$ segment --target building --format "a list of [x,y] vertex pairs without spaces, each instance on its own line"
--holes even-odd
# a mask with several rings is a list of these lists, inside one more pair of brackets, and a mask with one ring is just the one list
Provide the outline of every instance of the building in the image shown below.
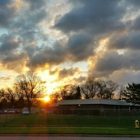
[[55,111],[54,112],[58,113],[69,114],[86,114],[97,115],[110,114],[114,115],[119,114],[124,115],[132,113],[139,113],[139,109],[140,107],[139,105],[135,105],[131,103],[127,103],[126,101],[122,100],[116,100],[98,99],[85,99],[83,100],[61,100],[54,104],[52,104],[51,109]]

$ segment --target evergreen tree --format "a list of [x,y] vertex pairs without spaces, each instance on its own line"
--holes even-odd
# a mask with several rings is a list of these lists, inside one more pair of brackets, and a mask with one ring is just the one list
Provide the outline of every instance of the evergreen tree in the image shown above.
[[74,95],[74,99],[81,99],[81,93],[79,85],[78,87],[77,85],[76,92]]
[[136,104],[140,104],[140,84],[139,84],[131,83],[133,84],[128,84],[128,85],[124,91],[122,93],[123,96],[122,99],[127,100],[125,101],[130,102]]

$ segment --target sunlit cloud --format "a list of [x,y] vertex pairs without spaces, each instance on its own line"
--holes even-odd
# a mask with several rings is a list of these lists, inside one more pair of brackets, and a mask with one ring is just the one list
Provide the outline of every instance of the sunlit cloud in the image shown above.
[[[1,82],[7,83],[12,81],[18,74],[25,73],[29,71],[35,71],[42,79],[46,81],[46,87],[49,89],[45,92],[51,93],[62,85],[72,83],[77,85],[84,81],[89,75],[98,78],[105,78],[110,79],[119,83],[124,84],[133,81],[140,82],[138,79],[140,66],[139,62],[140,56],[140,46],[139,48],[140,40],[139,38],[140,34],[140,14],[139,9],[140,1],[122,0],[115,1],[109,0],[85,0],[78,0],[74,1],[68,0],[65,1],[61,0],[46,1],[46,0],[1,0],[0,4],[0,69],[3,71],[10,72],[4,75],[0,72]],[[13,77],[11,79],[7,78],[12,72]]]
[[13,1],[13,3],[8,4],[8,8],[14,8],[16,12],[16,13],[20,11],[21,8],[29,7],[29,5],[26,1],[22,0],[17,0]]

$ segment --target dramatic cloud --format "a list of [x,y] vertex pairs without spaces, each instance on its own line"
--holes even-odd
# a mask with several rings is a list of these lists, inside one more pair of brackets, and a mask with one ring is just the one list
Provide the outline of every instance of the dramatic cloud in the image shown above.
[[101,0],[90,0],[86,1],[82,0],[76,0],[76,2],[73,0],[72,1],[72,3],[75,5],[71,11],[58,19],[57,20],[54,26],[54,28],[56,28],[62,30],[64,33],[81,31],[82,30],[87,30],[88,32],[92,32],[95,34],[103,33],[113,30],[119,30],[123,28],[123,24],[120,20],[123,16],[125,11],[124,7],[119,4],[122,1],[117,1],[105,0],[107,1]]
[[[93,65],[91,63],[90,67],[89,74],[96,77],[107,77],[109,78],[113,73],[117,72],[121,73],[121,71],[129,70],[137,72],[140,72],[140,61],[139,63],[140,55],[140,51],[127,51],[127,52],[123,54],[119,54],[115,51],[107,51],[109,52],[104,52],[101,56],[97,56],[96,61],[96,62],[94,61],[94,57],[92,60],[91,58],[91,62],[95,62]],[[124,76],[123,74],[122,77]],[[114,75],[113,77],[115,77]]]
[[4,1],[6,0],[1,0],[0,3],[0,26],[4,27],[8,25],[9,23],[10,25],[10,20],[11,22],[14,17],[16,12],[16,10],[14,7],[10,7],[10,5],[12,2],[12,0],[8,0]]
[[72,36],[71,36],[68,41],[68,50],[69,52],[72,56],[74,61],[80,61],[86,59],[91,55],[93,54],[93,47],[91,43],[92,43],[92,39],[91,37],[87,35],[88,36],[81,34],[77,34]]
[[130,49],[135,50],[133,49],[138,50],[140,49],[140,38],[139,40],[140,32],[138,31],[133,31],[128,34],[116,35],[110,38],[110,43],[108,44],[108,48],[111,49]]
[[76,68],[65,69],[65,68],[59,71],[59,77],[61,78],[65,78],[70,76],[74,76],[72,75],[76,74],[80,73],[80,69]]
[[20,45],[20,43],[19,39],[9,35],[3,34],[4,35],[0,36],[1,43],[0,48],[0,52],[1,56],[2,54],[6,54],[14,52]]
[[140,71],[130,70],[123,70],[119,71],[115,71],[108,77],[111,79],[113,79],[113,81],[120,84],[121,85],[127,85],[128,83],[132,84],[130,83],[139,83],[140,81],[139,82],[140,76]]
[[[139,40],[140,32],[140,9],[139,11],[140,2],[136,0],[65,0],[67,1],[59,0],[55,1],[47,0],[0,0],[0,68],[5,70],[15,72],[18,74],[31,70],[38,72],[49,71],[50,76],[56,76],[56,79],[61,79],[61,83],[68,78],[73,82],[82,82],[85,77],[90,76],[104,78],[108,78],[119,83],[127,83],[129,79],[134,79],[134,81],[139,82],[138,78],[140,74],[140,61],[139,63],[140,55],[140,38]],[[0,74],[0,78],[4,75]]]

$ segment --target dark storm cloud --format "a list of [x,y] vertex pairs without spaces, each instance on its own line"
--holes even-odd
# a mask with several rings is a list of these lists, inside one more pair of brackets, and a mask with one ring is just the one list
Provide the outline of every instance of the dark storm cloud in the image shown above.
[[140,16],[139,16],[132,22],[131,29],[136,31],[140,31],[140,25],[139,27],[140,23]]
[[108,31],[110,31],[116,29],[120,29],[124,26],[120,21],[120,20],[124,14],[125,10],[125,9],[122,5],[121,7],[118,3],[121,1],[103,0],[89,0],[85,1],[77,0],[77,4],[76,5],[74,0],[72,1],[75,6],[74,7],[71,11],[63,16],[59,19],[57,19],[56,24],[55,22],[54,28],[60,29],[62,31],[66,33],[72,31],[76,32],[82,30],[86,30],[94,32],[94,34],[101,33]]
[[90,36],[82,34],[76,34],[70,37],[69,38],[67,45],[68,45],[68,52],[73,56],[73,60],[76,61],[80,61],[86,59],[91,55],[93,54],[93,46],[91,45],[92,39]]
[[58,73],[59,78],[66,78],[68,76],[74,76],[75,73],[80,73],[81,70],[78,68],[66,68],[68,69],[64,68],[63,69],[57,68],[53,69],[55,70],[49,70],[49,74],[52,75],[54,75]]
[[135,6],[135,8],[138,7],[138,9],[140,5],[140,1],[138,0],[125,0],[126,4],[127,4],[132,7],[133,6]]
[[61,78],[65,78],[69,76],[74,76],[74,74],[80,72],[79,68],[71,68],[67,69],[65,68],[59,71],[59,77]]
[[47,2],[48,4],[49,0],[45,1],[47,0],[26,0],[26,3],[27,1],[30,5],[30,9],[33,10],[39,10],[39,9],[44,7],[46,4]]
[[10,69],[20,72],[22,71],[22,67],[24,67],[25,60],[26,56],[24,52],[21,51],[22,47],[21,49],[21,43],[20,39],[12,34],[8,33],[10,34],[4,34],[0,36],[0,62],[3,67],[7,69]]
[[[48,62],[48,57],[49,57],[50,58],[49,62],[55,53],[56,52],[50,51],[52,49],[48,49],[49,56],[48,56],[46,59],[45,52],[47,51],[47,47],[46,49],[40,44],[39,46],[39,41],[44,43],[41,41],[47,41],[47,35],[41,32],[40,28],[38,24],[43,20],[44,20],[47,15],[47,13],[45,7],[48,3],[48,1],[42,0],[33,0],[35,1],[29,0],[25,0],[21,1],[18,11],[17,13],[16,9],[18,5],[17,5],[16,1],[10,0],[4,1],[6,0],[1,0],[0,3],[0,25],[4,24],[4,26],[8,28],[7,29],[8,35],[2,35],[0,38],[0,53],[1,57],[0,60],[1,64],[2,64],[10,69],[14,69],[14,65],[22,70],[22,66],[23,68],[25,63],[30,64],[32,65],[28,65],[34,68],[35,69],[34,65],[35,66],[42,66],[47,62]],[[31,46],[32,42],[35,43],[37,42],[37,44],[33,44],[36,46]],[[15,5],[10,5],[10,4],[14,4]],[[54,61],[56,60],[51,60]]]
[[111,38],[110,37],[110,41],[107,45],[108,48],[111,49],[127,49],[125,48],[129,49],[127,48],[134,50],[132,49],[139,50],[140,48],[140,32],[138,31],[131,31],[131,32],[127,34],[119,35],[118,34],[114,36]]
[[11,8],[7,6],[12,3],[12,0],[0,0],[0,26],[5,27],[9,24],[12,19],[13,21],[13,17],[14,19],[16,9],[11,7]]
[[[124,21],[126,22],[125,26],[125,30],[122,30],[122,32],[118,32],[114,33],[114,35],[109,38],[109,43],[107,45],[108,48],[111,49],[133,49],[131,50],[135,49],[138,50],[136,49],[140,49],[140,38],[139,40],[140,34],[140,16],[138,15],[134,15],[137,17],[132,20],[132,19],[127,20],[129,21]],[[135,5],[135,3],[132,4]],[[135,10],[137,9],[138,11],[137,7]]]
[[[77,61],[87,60],[89,57],[94,55],[93,51],[94,52],[98,44],[94,44],[94,42],[100,43],[97,41],[103,37],[108,37],[110,34],[115,32],[115,31],[119,32],[120,31],[125,30],[125,25],[121,20],[121,19],[124,15],[126,11],[124,7],[123,6],[123,1],[119,1],[105,0],[107,1],[101,0],[87,0],[89,1],[81,0],[77,0],[75,1],[70,1],[68,2],[72,3],[73,7],[71,11],[62,16],[57,17],[54,27],[55,28],[62,31],[62,32],[66,33],[69,39],[67,44],[68,48],[68,51],[71,56],[73,61]],[[72,35],[68,35],[71,31]]]
[[130,49],[140,49],[140,38],[139,40],[140,34],[140,26],[139,28],[140,22],[140,16],[138,16],[138,17],[134,19],[134,20],[130,22],[130,21],[128,22],[129,24],[127,28],[127,32],[124,34],[116,34],[110,38],[110,43],[109,41],[108,48],[111,49],[127,49],[125,48]]
[[65,39],[59,40],[54,43],[52,48],[45,46],[47,47],[36,48],[38,47],[32,48],[32,49],[28,47],[28,50],[26,47],[26,50],[29,55],[30,60],[29,61],[28,65],[34,67],[38,66],[42,66],[46,64],[53,65],[57,65],[65,62],[66,61],[74,61],[76,62],[86,60],[89,56],[93,54],[93,50],[92,39],[90,36],[82,34],[76,34],[78,35],[74,35],[69,38],[68,42],[65,43]]
[[0,54],[3,55],[8,54],[16,50],[20,45],[20,41],[16,38],[11,36],[12,35],[2,34],[4,35],[0,36],[0,44],[1,42],[0,47]]
[[[21,55],[23,50],[28,57],[27,66],[34,68],[47,64],[52,65],[56,64],[57,65],[66,61],[74,61],[76,62],[88,59],[89,56],[93,55],[94,47],[93,41],[94,43],[94,37],[96,33],[104,32],[108,30],[116,29],[120,28],[121,23],[119,21],[123,14],[124,10],[118,6],[118,2],[114,2],[107,0],[106,2],[101,0],[100,2],[96,0],[95,1],[89,0],[88,2],[84,1],[71,1],[75,6],[71,11],[58,19],[55,27],[60,29],[65,32],[72,31],[81,31],[68,37],[68,41],[65,45],[59,44],[61,40],[56,42],[52,48],[44,45],[31,47],[28,43],[33,42],[40,40],[44,40],[41,38],[45,36],[40,30],[38,24],[48,16],[44,7],[48,3],[44,0],[36,1],[29,0],[25,0],[29,5],[29,10],[27,6],[19,12],[14,21],[10,26],[11,30],[13,29],[17,29],[13,36],[17,34],[20,39],[20,44],[23,48],[20,51]],[[15,50],[20,46],[14,45],[15,46],[8,49]],[[91,31],[95,34],[90,34],[86,31]],[[7,56],[4,60],[10,60]],[[12,61],[15,57],[10,56]],[[1,49],[5,49],[2,46]],[[84,31],[81,33],[82,29]]]
[[[10,23],[7,29],[9,34],[10,35],[4,35],[0,37],[0,45],[1,63],[2,61],[3,65],[7,65],[10,67],[8,68],[13,68],[12,63],[13,61],[13,65],[19,65],[28,60],[29,61],[28,63],[34,59],[37,62],[33,62],[33,64],[38,62],[37,66],[38,65],[42,65],[40,58],[40,56],[44,59],[43,55],[42,57],[42,52],[38,52],[42,49],[39,49],[38,45],[33,47],[31,44],[32,42],[45,41],[47,40],[47,38],[45,34],[41,32],[41,31],[38,25],[47,15],[46,11],[44,8],[45,5],[46,7],[47,2],[42,0],[37,1],[25,0],[22,2],[26,2],[27,5],[20,9],[19,10],[18,12]],[[8,3],[4,3],[5,7],[6,7]],[[35,58],[35,56],[39,56],[39,59]],[[17,62],[19,61],[23,61],[19,64]],[[15,4],[16,1],[11,1]],[[15,41],[16,38],[18,38],[18,41]],[[5,20],[8,21],[9,19]],[[27,58],[28,56],[28,59],[24,59]],[[47,59],[43,60],[44,61]]]
[[2,59],[3,63],[5,64],[15,62],[17,62],[15,61],[19,62],[23,59],[27,58],[26,57],[25,53],[16,54],[12,53]]
[[30,47],[32,46],[26,46],[28,47],[24,47],[24,50],[28,56],[28,57],[32,57],[36,54],[40,52],[42,50],[38,47],[36,46]]
[[140,60],[139,62],[140,56],[140,51],[127,51],[126,53],[122,54],[118,54],[117,52],[113,51],[109,51],[105,53],[103,53],[105,54],[101,56],[103,57],[99,57],[97,62],[96,63],[94,68],[90,70],[90,72],[93,71],[93,74],[100,73],[100,76],[102,72],[102,76],[107,76],[113,72],[117,70],[128,69],[135,70],[139,70],[140,68]]
[[[26,49],[29,58],[28,65],[29,66],[36,68],[34,67],[42,66],[46,64],[54,65],[55,64],[57,65],[66,61],[74,61],[76,62],[88,59],[89,57],[93,55],[93,52],[95,48],[94,40],[99,32],[100,33],[105,33],[116,30],[124,29],[124,25],[120,20],[124,14],[125,13],[125,9],[123,7],[119,6],[119,2],[121,2],[109,0],[105,1],[101,0],[100,1],[94,0],[82,1],[76,0],[78,1],[72,1],[70,2],[74,4],[74,8],[68,13],[58,19],[54,27],[59,29],[63,31],[64,32],[68,32],[73,31],[78,33],[73,34],[70,36],[68,36],[68,42],[63,47],[59,44],[55,44],[53,48],[45,47],[40,48],[36,47],[37,51],[29,51],[29,49]],[[32,1],[29,1],[30,5],[30,8],[36,9],[37,13],[32,16],[25,16],[23,21],[19,20],[18,22],[27,23],[25,24],[24,24],[19,28],[21,32],[21,36],[25,39],[31,39],[32,41],[36,40],[36,35],[40,34],[41,35],[38,30],[34,30],[34,29],[38,29],[36,25],[39,21],[45,17],[45,12],[43,8],[43,11],[38,13],[38,11],[35,7],[37,5],[33,5]],[[42,7],[45,1],[41,1],[41,3],[38,7]],[[39,16],[40,13],[43,16]],[[32,15],[32,13],[31,14],[28,15]],[[21,25],[21,23],[18,24]],[[17,24],[16,27],[18,27]],[[89,31],[90,33],[87,32]]]
[[10,25],[11,29],[18,29],[18,32],[17,32],[21,39],[22,37],[22,40],[27,40],[32,41],[40,39],[40,38],[42,34],[38,26],[38,25],[47,15],[46,11],[44,10],[46,9],[39,10],[39,9],[32,11],[29,10],[25,11],[21,11],[21,12],[17,18],[19,19],[17,20]]
[[53,65],[58,65],[67,61],[76,61],[74,62],[82,61],[88,59],[89,56],[93,54],[93,51],[92,38],[89,37],[89,36],[78,34],[77,35],[71,36],[68,41],[69,42],[64,43],[63,40],[61,40],[55,41],[57,42],[53,44],[53,47],[40,47],[42,48],[37,47],[29,48],[31,47],[26,48],[27,53],[30,59],[29,60],[28,65],[34,67],[38,66],[42,66],[46,64]]
[[[54,65],[56,64],[57,65],[64,62],[68,59],[67,56],[67,49],[63,46],[66,44],[63,44],[63,40],[60,40],[55,42],[53,47],[46,47],[48,46],[44,47],[38,48],[38,51],[33,51],[36,53],[32,53],[34,54],[29,56],[30,58],[29,63],[28,61],[28,65],[35,68],[36,67],[46,65],[44,64]],[[34,48],[33,48],[34,50],[36,49]]]
[[122,55],[120,55],[114,51],[109,52],[105,53],[102,57],[98,58],[98,60],[95,67],[96,71],[111,71],[111,72],[118,69],[121,69],[123,65],[122,62],[123,64],[123,59]]
[[[140,70],[139,56],[140,36],[140,16],[136,15],[137,11],[139,10],[140,2],[139,0],[93,0],[69,0],[67,4],[71,3],[72,9],[68,12],[66,14],[62,12],[64,9],[57,15],[56,13],[52,13],[56,10],[49,8],[53,11],[48,11],[47,7],[49,2],[45,0],[23,0],[22,6],[17,10],[15,5],[9,6],[11,4],[17,1],[12,0],[0,0],[0,27],[5,27],[7,31],[7,35],[0,36],[0,61],[5,67],[5,65],[10,69],[14,69],[14,65],[19,70],[24,66],[23,62],[30,68],[34,69],[42,67],[43,69],[45,65],[57,65],[65,63],[70,61],[77,62],[87,60],[92,57],[96,56],[96,63],[94,59],[91,63],[95,64],[93,68],[89,69],[94,73],[95,72],[105,76],[117,70],[128,69]],[[58,70],[60,78],[61,77],[72,75],[76,72],[78,72],[78,69],[70,68],[72,69],[68,69]],[[105,47],[106,51],[103,55],[94,50],[99,46],[100,42],[108,37],[108,42]],[[60,35],[57,39],[57,41],[53,44],[49,42],[49,33],[50,33],[53,41],[56,39],[56,33]],[[119,55],[117,52],[118,49],[122,49],[127,50],[124,54]],[[49,28],[54,21],[53,31],[51,32],[51,27]],[[42,24],[45,31],[45,26],[47,26],[46,31],[43,32],[41,26]],[[131,18],[126,16],[130,14],[132,18],[134,16],[136,17],[131,19]],[[52,19],[53,16],[56,15],[56,19]],[[67,38],[60,40],[58,39],[64,37]],[[137,52],[129,51],[131,50],[137,50]],[[52,32],[55,34],[55,36],[51,35]],[[57,30],[61,31],[63,32],[55,32]],[[48,34],[44,33],[49,30]],[[131,13],[136,13],[134,15]],[[43,20],[44,22],[40,24]],[[114,51],[110,50],[113,49]]]
[[5,69],[7,69],[15,71],[19,73],[22,73],[23,67],[25,66],[26,60],[27,57],[25,53],[11,53],[13,52],[9,53],[8,55],[1,55],[0,62],[2,64]]

